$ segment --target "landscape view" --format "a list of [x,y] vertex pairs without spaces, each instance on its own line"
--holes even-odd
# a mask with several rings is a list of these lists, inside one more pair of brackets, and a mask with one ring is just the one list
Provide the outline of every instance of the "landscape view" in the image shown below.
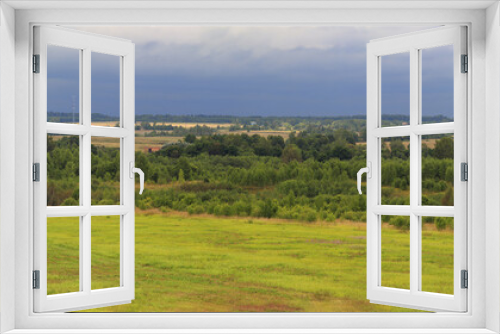
[[[111,312],[282,312],[290,311],[340,312],[403,311],[397,308],[370,304],[366,297],[366,197],[356,192],[356,172],[366,164],[365,123],[363,119],[325,119],[204,117],[165,117],[144,116],[136,125],[136,165],[146,173],[146,186],[143,195],[136,194],[136,298],[131,304],[92,310]],[[453,294],[453,221],[446,218],[425,220],[423,242],[423,288],[427,291]],[[51,135],[48,139],[48,205],[78,205],[78,138]],[[453,205],[453,138],[428,138],[423,144],[423,202],[429,205]],[[51,294],[78,290],[78,243],[67,244],[65,237],[72,234],[78,241],[78,224],[68,224],[65,218],[49,218],[49,231],[54,241],[49,247],[49,285]],[[119,286],[119,220],[93,216],[93,283],[96,288]],[[383,282],[392,287],[409,288],[409,217],[384,216]],[[97,138],[92,145],[92,205],[119,204],[119,147],[108,138]],[[409,204],[409,143],[395,138],[381,151],[384,158],[382,177],[384,204]]]
[[[136,178],[135,261],[135,299],[129,304],[86,310],[92,312],[417,312],[409,309],[373,304],[366,297],[366,188],[363,178],[363,196],[356,190],[356,172],[366,165],[366,44],[370,39],[424,29],[420,27],[99,27],[84,30],[126,38],[136,43],[136,166],[145,171],[145,190],[141,196]],[[422,291],[453,294],[453,218],[424,217],[422,223]],[[79,218],[48,218],[48,294],[79,291]],[[79,205],[80,138],[75,136],[47,134],[47,206]],[[453,134],[422,136],[422,205],[453,206]],[[120,217],[95,215],[92,219],[92,290],[119,286]],[[409,216],[382,216],[382,286],[409,289]],[[120,203],[120,140],[92,137],[92,205],[115,205]],[[49,77],[48,122],[78,123],[78,52],[73,66],[61,52]],[[382,143],[382,204],[409,205],[409,138],[385,138]],[[92,125],[119,127],[119,63],[92,61]],[[408,125],[409,115],[408,67],[404,59],[393,62],[383,81],[382,126]],[[444,83],[438,79],[446,58],[433,55],[433,66],[426,69],[422,118],[423,123],[453,122],[453,99],[448,75]],[[61,69],[73,68],[75,74],[63,77]]]

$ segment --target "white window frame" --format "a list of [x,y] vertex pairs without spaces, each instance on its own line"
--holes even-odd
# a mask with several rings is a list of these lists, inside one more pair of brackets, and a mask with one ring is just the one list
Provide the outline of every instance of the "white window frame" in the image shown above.
[[[198,3],[178,4],[165,2],[164,9],[146,7],[159,5],[144,1],[142,10],[132,9],[96,10],[96,6],[107,6],[91,1],[73,5],[95,9],[50,9],[51,6],[72,6],[58,2],[17,3],[26,6],[45,6],[49,8],[13,11],[9,4],[16,6],[16,1],[1,4],[0,49],[0,161],[0,205],[2,209],[0,219],[0,296],[1,302],[0,325],[2,330],[16,329],[16,333],[33,333],[43,329],[68,333],[78,329],[89,329],[85,332],[99,333],[107,329],[127,329],[128,333],[143,332],[147,329],[193,329],[197,332],[249,332],[252,327],[257,332],[347,332],[351,333],[390,332],[416,332],[411,328],[418,328],[420,332],[452,332],[487,333],[500,331],[500,230],[497,223],[500,216],[500,174],[498,170],[500,160],[498,127],[500,123],[499,109],[500,71],[500,28],[497,2],[427,2],[408,4],[398,3],[399,9],[389,9],[395,4],[386,2],[336,2],[269,2],[256,4],[243,1],[229,4],[213,1]],[[470,242],[468,248],[469,287],[468,292],[468,313],[405,314],[381,313],[223,314],[34,314],[31,285],[32,255],[32,184],[30,178],[33,150],[31,146],[33,129],[30,60],[32,52],[32,27],[36,24],[61,24],[66,25],[103,24],[210,24],[214,25],[233,24],[263,25],[270,24],[294,25],[405,24],[460,24],[468,26],[469,36],[468,52],[470,60],[468,82],[468,140],[469,164],[468,214]],[[9,134],[14,134],[15,146],[11,145]],[[486,170],[494,174],[486,181]],[[14,124],[14,131],[5,128]],[[16,194],[12,200],[12,188]]]
[[[461,287],[461,270],[467,270],[466,252],[467,236],[467,182],[461,180],[461,163],[467,163],[466,123],[467,107],[467,73],[462,73],[461,56],[467,54],[466,28],[462,26],[446,26],[407,34],[370,41],[367,46],[367,158],[371,176],[367,180],[367,297],[374,303],[399,306],[411,305],[415,308],[425,310],[457,311],[462,312],[467,309],[467,290]],[[430,293],[422,289],[422,225],[421,218],[426,217],[454,217],[453,294]],[[453,122],[422,124],[422,51],[451,44],[453,48],[453,110],[454,118]],[[422,205],[422,178],[421,135],[454,134],[454,206],[430,206]],[[382,286],[382,215],[399,215],[406,216],[410,219],[409,248],[409,289],[404,289]],[[382,79],[383,73],[382,58],[385,56],[404,53],[409,55],[409,125],[382,127]],[[410,199],[409,205],[382,205],[382,167],[381,151],[383,138],[409,137],[410,141]]]
[[[34,147],[34,162],[39,164],[39,182],[33,183],[34,219],[34,269],[39,271],[39,288],[34,290],[34,312],[69,311],[129,303],[134,299],[135,274],[134,270],[135,188],[132,169],[135,161],[135,107],[134,90],[135,46],[131,41],[88,33],[72,29],[42,25],[34,27],[34,53],[39,55],[39,73],[33,76],[34,90]],[[79,86],[80,96],[79,102],[80,118],[79,124],[52,123],[47,121],[47,84],[48,70],[47,47],[51,45],[79,50],[80,66]],[[79,265],[79,291],[75,292],[47,295],[47,221],[48,217],[71,217],[79,219],[79,248],[80,254]],[[78,206],[47,206],[47,134],[58,134],[78,136],[80,143],[80,154],[79,179],[80,197]],[[119,216],[120,224],[120,257],[119,286],[110,288],[93,290],[91,282],[91,256],[92,252],[91,235],[92,216]],[[91,60],[93,52],[115,56],[119,62],[120,93],[119,104],[119,127],[108,127],[91,125]],[[91,141],[97,137],[105,137],[118,139],[120,144],[120,205],[91,205]]]

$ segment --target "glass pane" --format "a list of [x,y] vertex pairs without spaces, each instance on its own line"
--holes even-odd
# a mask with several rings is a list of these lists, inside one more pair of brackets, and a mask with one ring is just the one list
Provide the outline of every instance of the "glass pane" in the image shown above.
[[454,119],[454,95],[453,46],[449,45],[435,48],[421,50],[422,81],[421,85],[422,103],[422,124],[431,123],[452,122]]
[[92,137],[91,143],[92,167],[91,165],[92,181],[91,190],[92,194],[91,201],[92,205],[120,205],[120,145],[121,139],[117,138],[97,137]]
[[91,119],[92,125],[105,126],[120,126],[120,57],[116,56],[92,52],[92,64],[91,75],[92,79],[91,88],[92,99],[91,104],[92,112]]
[[429,135],[421,137],[422,145],[422,205],[435,206],[454,206],[454,139],[453,135]]
[[422,251],[422,291],[450,294],[454,293],[453,284],[454,286],[454,219],[449,217],[422,217],[422,235],[421,239]]
[[388,287],[406,289],[410,289],[410,217],[406,216],[381,216],[382,221],[381,228],[381,286]]
[[47,293],[48,295],[80,291],[79,274],[79,250],[80,239],[79,235],[80,217],[59,217],[57,218],[47,218]]
[[382,205],[409,205],[410,171],[410,162],[409,137],[399,137],[397,138],[390,138],[382,139],[381,146],[381,181],[382,185],[381,192]]
[[80,50],[51,45],[47,45],[47,122],[75,123],[79,123],[79,93],[80,87],[79,83],[80,79]]
[[75,206],[80,205],[79,199],[80,195],[79,188],[79,180],[80,140],[79,136],[71,135],[67,135],[47,134],[47,206]]
[[400,126],[409,124],[410,106],[410,57],[408,52],[404,53],[384,56],[381,57],[381,108],[382,126]]
[[100,289],[120,286],[120,236],[121,216],[93,216],[91,219],[91,261],[92,265],[91,284],[91,289]]

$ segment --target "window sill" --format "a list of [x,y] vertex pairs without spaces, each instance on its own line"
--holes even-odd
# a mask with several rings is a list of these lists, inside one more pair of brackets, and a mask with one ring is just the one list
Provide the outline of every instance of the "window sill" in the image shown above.
[[373,333],[396,334],[452,334],[479,334],[496,333],[486,329],[477,328],[475,329],[205,329],[151,329],[147,330],[131,329],[126,330],[120,329],[115,330],[111,329],[104,330],[96,329],[56,329],[52,330],[48,329],[19,329],[6,332],[4,334],[137,334],[216,334],[231,334],[235,333],[248,334],[337,334],[369,334]]

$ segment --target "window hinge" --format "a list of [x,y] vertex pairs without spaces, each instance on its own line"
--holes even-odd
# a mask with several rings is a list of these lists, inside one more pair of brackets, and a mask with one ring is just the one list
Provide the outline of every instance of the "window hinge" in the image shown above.
[[468,181],[468,164],[466,163],[461,163],[461,181]]
[[463,289],[467,289],[468,287],[468,271],[466,270],[461,270],[461,288]]
[[38,270],[34,270],[32,280],[33,278],[33,283],[32,285],[33,289],[40,289],[40,271]]
[[462,54],[461,57],[461,73],[468,73],[468,55]]
[[40,55],[36,54],[34,54],[33,57],[33,73],[40,73]]
[[32,172],[33,174],[32,178],[34,182],[39,182],[40,180],[40,164],[38,163],[34,163]]

